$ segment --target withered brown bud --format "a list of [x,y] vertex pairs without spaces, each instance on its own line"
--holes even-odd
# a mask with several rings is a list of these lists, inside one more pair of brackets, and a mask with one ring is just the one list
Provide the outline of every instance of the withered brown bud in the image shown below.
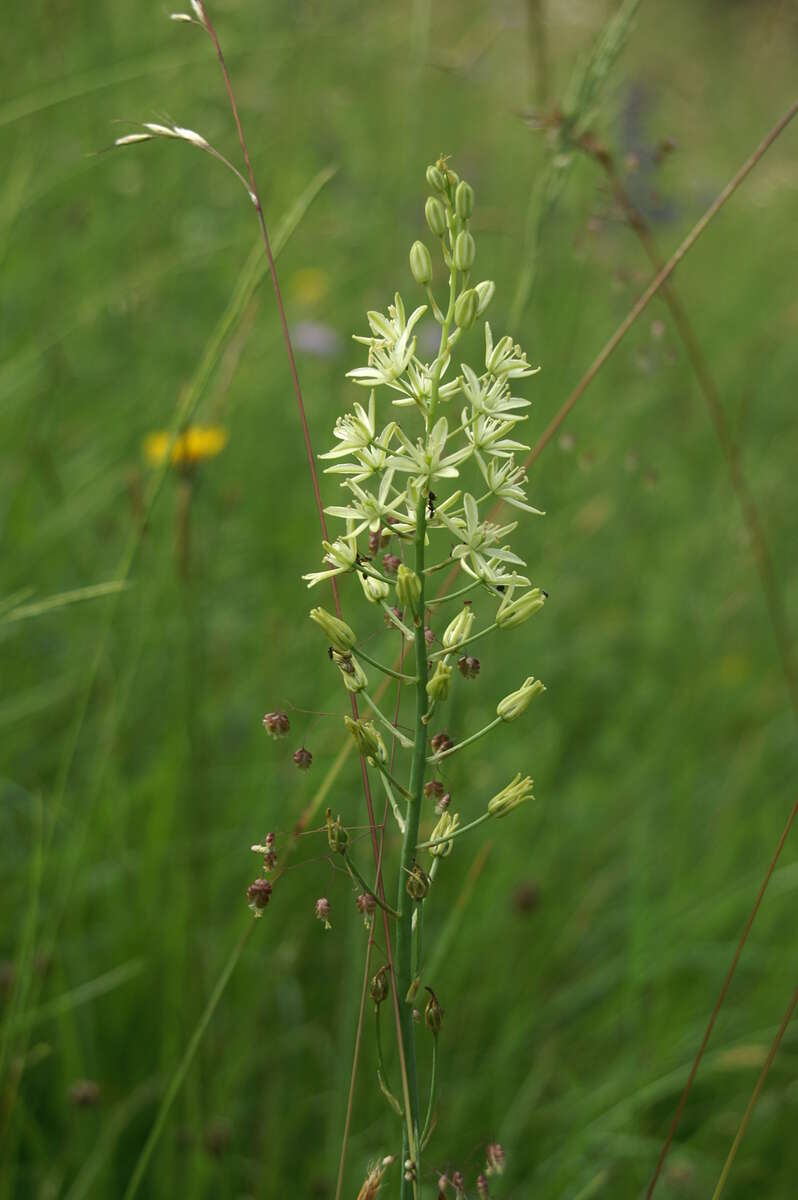
[[444,784],[439,780],[429,780],[424,786],[424,795],[428,798],[435,797],[436,799],[441,797],[444,792]]
[[285,735],[290,731],[290,722],[286,714],[278,710],[264,714],[262,721],[263,725],[267,733],[275,739]]
[[416,901],[422,901],[426,896],[429,890],[430,883],[428,874],[424,870],[418,863],[414,862],[408,874],[406,889],[409,896]]
[[391,554],[385,554],[382,559],[383,568],[386,574],[395,576],[401,563],[401,559],[397,555]]
[[299,769],[306,770],[312,765],[312,753],[303,746],[294,752],[293,756],[293,760]]
[[449,792],[445,792],[436,802],[435,807],[435,812],[440,815],[449,809],[451,802],[451,795]]
[[250,884],[247,890],[247,899],[250,907],[255,915],[259,917],[269,902],[272,892],[272,886],[270,882],[264,878],[258,878]]
[[374,912],[376,908],[376,902],[373,896],[369,893],[364,892],[357,896],[356,903],[358,910],[364,917],[370,917]]
[[425,1008],[425,1023],[435,1037],[438,1035],[442,1026],[444,1012],[435,994],[431,988],[427,986],[426,988],[430,997]]
[[94,1080],[82,1079],[73,1083],[69,1090],[69,1101],[77,1107],[94,1107],[98,1102],[101,1095],[101,1085]]
[[426,645],[431,646],[436,641],[435,636],[433,631],[429,626],[425,626],[424,630],[424,634]]
[[471,679],[475,678],[479,675],[481,667],[479,659],[470,655],[464,655],[458,659],[457,664],[458,669],[463,677],[467,679]]
[[387,997],[389,992],[389,974],[387,965],[383,965],[376,973],[371,980],[369,990],[370,996],[375,1006],[379,1006]]
[[434,753],[437,754],[449,749],[454,745],[446,731],[441,731],[433,736],[430,740],[430,746]]

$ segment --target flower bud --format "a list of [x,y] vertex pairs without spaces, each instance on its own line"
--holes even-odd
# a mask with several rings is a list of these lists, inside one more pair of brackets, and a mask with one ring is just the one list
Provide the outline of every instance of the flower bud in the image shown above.
[[372,603],[379,603],[388,596],[390,589],[387,583],[363,572],[359,572],[358,575],[364,594],[367,600]]
[[435,754],[451,749],[454,744],[446,731],[442,731],[432,736],[430,743],[431,748]]
[[414,612],[421,596],[422,584],[421,580],[417,574],[402,564],[398,568],[395,588],[397,597],[401,606],[411,608]]
[[356,635],[347,623],[330,613],[322,607],[317,607],[310,610],[310,618],[322,629],[330,644],[338,651],[346,652],[352,649],[356,643]]
[[479,675],[481,667],[480,660],[474,656],[468,655],[462,655],[457,662],[457,666],[462,676],[466,679],[471,679],[475,678]]
[[495,293],[495,283],[490,280],[484,280],[474,286],[478,297],[477,317],[481,316],[487,308],[491,302]]
[[446,184],[444,176],[440,169],[435,165],[429,165],[426,170],[426,179],[428,184],[432,189],[442,193],[445,189]]
[[475,198],[473,189],[465,180],[461,180],[458,184],[455,191],[455,209],[458,217],[462,220],[466,220],[470,218],[473,212]]
[[349,841],[349,835],[339,816],[333,820],[331,809],[328,807],[326,811],[326,824],[329,848],[335,853],[345,854]]
[[300,770],[307,770],[312,764],[312,753],[303,746],[294,752],[293,757],[293,761]]
[[449,792],[445,792],[436,800],[435,809],[436,814],[439,815],[448,811],[451,801],[451,795]]
[[460,295],[455,303],[454,318],[457,328],[468,329],[474,324],[478,314],[478,294],[474,288],[469,288]]
[[498,1143],[491,1143],[486,1148],[486,1175],[502,1175],[505,1168],[505,1152],[503,1146]]
[[263,878],[259,878],[250,884],[247,890],[247,898],[249,906],[256,917],[260,917],[264,908],[268,905],[272,891],[272,886],[269,881]]
[[323,923],[324,927],[327,931],[332,928],[329,918],[331,910],[330,904],[327,898],[323,897],[317,900],[315,904],[315,917]]
[[445,210],[443,205],[437,197],[430,196],[425,203],[425,216],[431,232],[437,236],[443,236],[447,227]]
[[361,720],[356,720],[346,715],[344,721],[358,748],[363,757],[374,762],[386,762],[388,756],[382,737],[372,722]]
[[369,992],[372,1000],[377,1008],[387,997],[389,993],[389,974],[387,965],[383,965],[375,974],[370,983]]
[[444,631],[442,639],[442,645],[444,649],[451,650],[455,648],[469,637],[475,616],[470,604],[466,603],[463,608],[453,619]]
[[468,230],[463,230],[456,236],[454,247],[454,263],[457,269],[461,271],[466,271],[470,269],[474,262],[476,250],[474,238]]
[[429,842],[437,842],[441,844],[428,847],[430,855],[435,858],[447,857],[451,853],[453,846],[453,840],[445,841],[441,840],[447,838],[458,828],[460,819],[458,814],[453,815],[444,810],[440,817],[429,838]]
[[504,721],[512,721],[524,712],[532,700],[546,690],[545,686],[540,680],[536,680],[532,677],[527,677],[521,688],[505,696],[499,703],[496,710],[498,716]]
[[426,245],[418,239],[413,243],[409,255],[411,273],[415,282],[421,286],[429,284],[432,278],[432,261],[430,253]]
[[422,867],[415,862],[408,874],[406,886],[406,890],[409,896],[414,900],[418,902],[422,901],[428,893],[430,884],[429,877]]
[[366,892],[359,894],[356,898],[356,906],[358,910],[364,918],[364,922],[367,928],[370,926],[370,919],[373,915],[376,909],[376,902],[374,896]]
[[517,600],[503,599],[496,614],[496,624],[501,629],[512,628],[523,623],[543,607],[547,594],[537,587],[523,593]]
[[428,681],[426,687],[427,694],[431,701],[444,701],[448,698],[449,689],[452,673],[452,667],[439,660],[434,674]]
[[491,816],[500,817],[504,816],[531,796],[532,792],[533,782],[529,776],[522,778],[518,772],[513,780],[490,800],[488,804],[488,811]]
[[430,998],[427,1003],[425,1009],[425,1023],[436,1038],[442,1026],[444,1012],[434,992],[428,986],[424,989],[428,991]]
[[271,737],[276,739],[288,733],[290,729],[290,723],[286,714],[278,710],[271,712],[265,714],[262,720],[263,725],[266,731]]

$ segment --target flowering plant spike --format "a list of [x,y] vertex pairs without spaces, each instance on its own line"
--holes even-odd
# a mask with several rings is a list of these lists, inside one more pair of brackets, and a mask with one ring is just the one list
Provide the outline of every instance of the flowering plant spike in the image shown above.
[[[324,510],[339,525],[324,542],[321,566],[304,576],[310,589],[334,577],[355,575],[368,602],[383,608],[388,626],[404,647],[398,671],[372,658],[372,633],[362,611],[351,626],[316,606],[309,615],[330,641],[329,656],[339,669],[343,685],[370,708],[369,721],[344,718],[360,752],[383,784],[401,836],[401,855],[394,879],[395,909],[377,900],[376,891],[360,892],[359,910],[366,894],[395,920],[394,966],[399,1007],[399,1052],[407,1073],[401,1101],[391,1094],[380,1070],[380,1087],[403,1122],[401,1200],[417,1200],[421,1189],[421,1154],[434,1129],[438,1041],[436,1023],[429,1098],[421,1100],[412,1002],[423,980],[421,929],[425,910],[434,902],[436,873],[456,848],[457,838],[491,818],[507,815],[530,795],[532,780],[519,774],[473,819],[447,811],[450,797],[439,777],[448,757],[524,714],[531,700],[546,689],[531,674],[516,692],[494,700],[496,716],[486,727],[453,740],[445,733],[431,734],[430,723],[456,687],[479,674],[479,661],[462,649],[495,629],[514,630],[542,608],[547,595],[528,578],[525,562],[510,540],[519,521],[492,518],[499,507],[537,516],[526,495],[526,474],[515,455],[529,449],[519,437],[531,401],[514,394],[517,384],[538,371],[510,336],[496,336],[485,320],[478,362],[456,361],[461,336],[480,322],[496,291],[492,280],[472,281],[478,251],[471,227],[475,191],[440,158],[425,174],[432,191],[423,210],[448,281],[444,299],[435,292],[433,256],[424,241],[414,241],[409,252],[410,275],[424,297],[413,307],[397,293],[385,312],[367,312],[368,331],[354,339],[366,349],[366,360],[347,375],[368,397],[334,422],[334,447],[321,457],[340,484],[341,497]],[[408,683],[414,706],[412,740],[379,707],[375,682],[380,672]],[[422,358],[420,331],[432,320],[439,325],[438,350],[430,360]],[[452,594],[432,594],[438,571],[447,568],[460,578]],[[438,640],[430,627],[449,598],[455,606]],[[406,768],[385,750],[389,735],[408,753]],[[343,851],[354,882],[362,880],[345,842]],[[340,817],[332,824],[328,813],[330,839],[345,836]],[[382,876],[390,882],[390,865],[385,858]]]

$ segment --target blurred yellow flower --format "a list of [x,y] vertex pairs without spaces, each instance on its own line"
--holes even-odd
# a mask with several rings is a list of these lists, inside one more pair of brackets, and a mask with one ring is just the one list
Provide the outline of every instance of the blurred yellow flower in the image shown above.
[[289,280],[289,286],[292,296],[303,305],[312,306],[322,301],[328,293],[330,284],[329,276],[323,270],[312,267],[306,267],[295,271]]
[[[224,449],[228,440],[228,433],[224,428],[216,426],[190,426],[175,439],[170,459],[173,466],[189,466],[216,456]],[[165,461],[170,441],[170,434],[166,431],[158,431],[147,436],[143,444],[144,456],[151,465],[158,466]]]

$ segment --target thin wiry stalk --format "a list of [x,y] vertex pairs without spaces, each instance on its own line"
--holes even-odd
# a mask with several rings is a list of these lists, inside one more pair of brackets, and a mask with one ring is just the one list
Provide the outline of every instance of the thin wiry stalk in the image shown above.
[[[662,286],[662,294],[674,320],[674,324],[684,345],[706,404],[721,452],[726,462],[732,489],[737,499],[753,551],[794,715],[798,723],[798,677],[793,657],[792,640],[783,600],[770,549],[759,510],[743,470],[739,448],[734,440],[720,396],[687,313],[671,285]],[[614,195],[630,226],[637,236],[655,270],[661,270],[663,265],[652,231],[621,181],[610,153],[591,139],[584,138],[579,144],[605,170]]]
[[176,1071],[172,1076],[147,1139],[139,1154],[133,1171],[123,1196],[123,1200],[134,1200],[145,1174],[151,1156],[159,1140],[173,1103],[186,1077],[207,1028],[245,947],[255,928],[255,922],[250,919],[222,971],[194,1030]]
[[[597,356],[557,413],[523,464],[525,468],[531,466],[556,433],[578,401],[634,324],[700,237],[717,214],[732,196],[798,112],[798,100],[796,100],[755,149],[723,189],[654,278]],[[502,506],[500,501],[495,507],[491,516]]]
[[[169,429],[169,441],[163,462],[155,472],[145,497],[139,522],[130,533],[116,571],[118,590],[110,595],[101,623],[96,645],[76,707],[75,714],[53,791],[45,834],[44,853],[45,865],[55,835],[69,780],[100,667],[103,662],[121,591],[126,587],[145,531],[169,470],[171,451],[182,428],[190,422],[232,331],[236,326],[262,277],[261,252],[258,248],[248,259],[241,271],[229,302],[206,344],[205,349],[189,382],[182,394]],[[87,822],[82,836],[69,844],[76,848],[61,859],[58,897],[50,907],[44,952],[54,943],[68,906],[80,856],[88,826]],[[281,221],[275,240],[274,254],[279,256],[312,201],[333,175],[332,168],[327,168],[318,174]],[[99,770],[96,783],[90,790],[90,805],[95,804],[103,774]],[[28,986],[22,975],[16,987]],[[0,1063],[0,1087],[3,1079],[3,1069]],[[30,936],[35,937],[36,929],[30,929]]]
[[764,1065],[754,1088],[738,1130],[723,1167],[717,1184],[712,1196],[712,1200],[719,1200],[723,1190],[743,1137],[746,1131],[763,1086],[790,1021],[798,1003],[798,988],[796,988],[785,1013]]
[[[327,530],[316,465],[290,333],[260,197],[231,81],[219,40],[202,0],[196,0],[195,10],[199,14],[215,48],[248,174],[259,224],[270,271],[302,429],[307,458],[323,540],[327,540]],[[393,992],[398,1044],[408,1120],[410,1120],[410,1099],[396,983],[394,972],[389,921],[387,912],[383,909],[382,915],[387,957]],[[375,889],[384,906],[385,898],[378,839],[369,779],[365,759],[360,755],[361,773],[376,872]],[[342,612],[337,584],[334,576],[331,581],[336,612],[340,619]],[[353,692],[350,697],[353,717],[357,721],[359,714],[356,698]]]
[[716,1001],[673,1117],[653,1175],[645,1194],[645,1200],[651,1200],[694,1082],[698,1069],[707,1047],[718,1015],[725,999],[749,934],[798,812],[798,800],[796,800],[785,826],[737,945],[733,958]]

